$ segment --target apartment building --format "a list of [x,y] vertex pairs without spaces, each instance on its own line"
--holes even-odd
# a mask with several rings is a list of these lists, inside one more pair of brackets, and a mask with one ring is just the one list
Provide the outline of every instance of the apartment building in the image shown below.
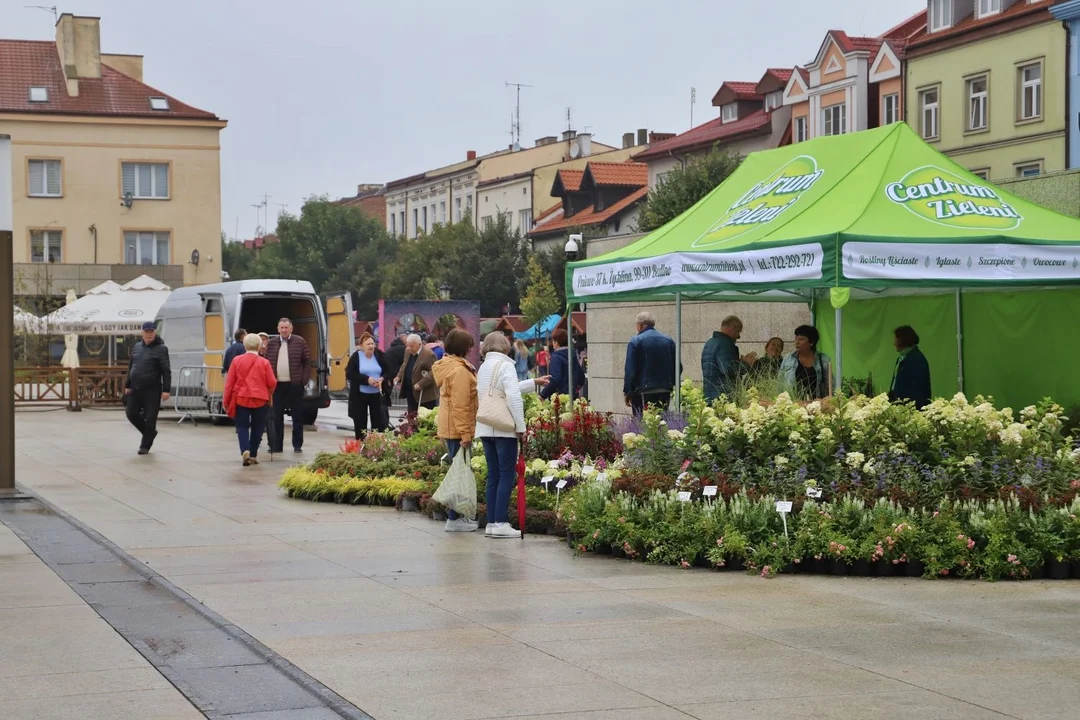
[[0,40],[0,132],[11,136],[13,159],[14,256],[17,294],[62,296],[70,287],[80,293],[106,280],[124,282],[148,273],[172,286],[219,281],[221,238],[219,135],[227,122],[143,82],[143,56],[102,53],[99,18],[63,15],[57,20],[55,41]]

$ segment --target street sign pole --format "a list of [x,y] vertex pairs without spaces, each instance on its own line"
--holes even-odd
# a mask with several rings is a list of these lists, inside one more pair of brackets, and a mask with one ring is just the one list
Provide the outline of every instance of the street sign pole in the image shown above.
[[11,142],[10,136],[0,134],[0,339],[4,348],[0,353],[0,426],[0,495],[13,494],[15,486],[14,380],[14,333],[13,310],[14,305],[13,254],[13,185]]

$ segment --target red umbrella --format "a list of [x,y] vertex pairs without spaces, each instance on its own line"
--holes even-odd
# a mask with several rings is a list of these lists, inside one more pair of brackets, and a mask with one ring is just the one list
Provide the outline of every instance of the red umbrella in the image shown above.
[[517,462],[518,518],[520,531],[523,540],[525,535],[526,511],[526,488],[525,483],[526,463],[524,455],[523,447],[519,447],[519,456]]

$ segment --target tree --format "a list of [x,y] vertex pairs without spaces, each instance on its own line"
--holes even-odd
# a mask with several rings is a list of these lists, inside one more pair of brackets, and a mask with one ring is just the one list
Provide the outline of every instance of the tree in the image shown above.
[[[565,276],[567,260],[562,246],[546,248],[532,255],[547,273],[550,279],[559,300],[560,309],[566,302],[566,285]],[[578,257],[585,258],[589,231],[596,233],[596,228],[569,228],[566,235],[581,234],[583,239],[579,244]],[[528,278],[524,278],[523,283],[522,296],[527,288]]]
[[527,275],[527,289],[521,301],[521,308],[527,322],[532,326],[560,310],[562,305],[548,271],[542,266],[536,256],[529,257]]
[[723,182],[738,167],[742,160],[741,156],[714,148],[706,156],[692,159],[683,167],[678,167],[670,172],[661,183],[650,191],[639,216],[639,231],[648,232],[663,226],[690,208]]
[[256,277],[256,254],[254,250],[245,247],[243,242],[235,239],[230,242],[222,232],[222,270],[228,273],[230,280],[242,280]]
[[376,314],[386,265],[394,261],[397,251],[397,241],[389,236],[382,223],[364,213],[360,208],[337,204],[324,197],[311,197],[304,202],[299,217],[286,213],[279,215],[276,233],[280,241],[265,246],[258,255],[254,269],[257,277],[280,278],[302,278],[310,281],[320,294],[351,291],[354,307],[360,317],[372,317]]

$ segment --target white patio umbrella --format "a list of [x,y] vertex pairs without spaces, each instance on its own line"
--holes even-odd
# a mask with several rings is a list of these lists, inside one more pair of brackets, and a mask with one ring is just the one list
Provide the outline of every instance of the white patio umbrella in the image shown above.
[[[80,365],[78,354],[78,334],[67,334],[65,337],[65,350],[61,360],[61,366],[68,368],[78,368]],[[66,307],[73,305],[78,299],[77,295],[74,289],[69,289],[66,296]]]
[[14,329],[16,333],[40,333],[42,324],[40,318],[14,305],[13,312]]
[[133,335],[139,333],[144,322],[154,320],[158,310],[168,297],[171,290],[137,289],[118,289],[113,292],[104,291],[99,294],[88,293],[71,304],[57,310],[44,318],[51,331],[65,334],[90,335]]

